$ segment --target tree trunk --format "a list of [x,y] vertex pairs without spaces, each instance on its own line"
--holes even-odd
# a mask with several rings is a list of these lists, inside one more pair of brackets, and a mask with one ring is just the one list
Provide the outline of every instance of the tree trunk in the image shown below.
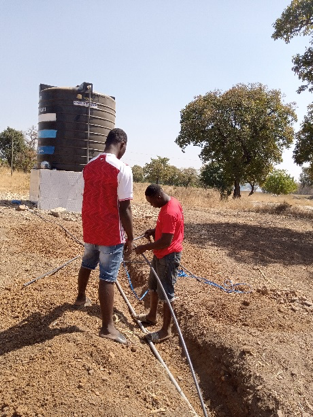
[[239,180],[235,180],[234,185],[233,199],[234,198],[241,198],[240,189],[240,184]]
[[249,194],[249,196],[253,195],[255,186],[254,184],[250,184],[251,188],[251,190]]

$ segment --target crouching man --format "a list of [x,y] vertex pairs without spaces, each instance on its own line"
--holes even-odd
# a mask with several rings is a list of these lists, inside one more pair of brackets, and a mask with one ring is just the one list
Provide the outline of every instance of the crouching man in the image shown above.
[[[182,207],[178,200],[166,194],[158,184],[150,184],[145,191],[146,200],[154,207],[160,209],[155,229],[150,229],[145,232],[145,237],[149,239],[152,235],[154,241],[135,248],[136,254],[141,254],[148,250],[153,250],[154,256],[152,262],[152,266],[156,272],[162,283],[163,287],[173,308],[175,295],[174,288],[177,278],[178,267],[180,263],[184,233],[184,220]],[[150,298],[150,311],[137,317],[138,320],[148,325],[155,325],[157,322],[157,308],[159,300],[163,302],[163,323],[162,327],[159,331],[147,334],[145,337],[155,343],[159,343],[171,337],[171,311],[159,283],[151,269],[148,283]]]

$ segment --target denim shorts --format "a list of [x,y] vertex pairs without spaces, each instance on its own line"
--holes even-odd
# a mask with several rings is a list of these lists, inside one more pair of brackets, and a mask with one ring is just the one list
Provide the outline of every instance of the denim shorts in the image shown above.
[[120,265],[122,261],[124,244],[120,244],[112,246],[103,246],[85,243],[85,250],[82,261],[82,267],[93,270],[97,267],[98,263],[100,271],[99,278],[105,281],[115,283],[116,281]]
[[[174,301],[175,296],[174,287],[177,280],[177,275],[181,257],[181,252],[174,252],[159,259],[155,255],[152,260],[152,266],[156,272],[162,283],[163,287],[170,302]],[[156,277],[152,270],[150,270],[148,285],[150,291],[157,291],[158,295],[160,301],[166,301],[164,294]]]

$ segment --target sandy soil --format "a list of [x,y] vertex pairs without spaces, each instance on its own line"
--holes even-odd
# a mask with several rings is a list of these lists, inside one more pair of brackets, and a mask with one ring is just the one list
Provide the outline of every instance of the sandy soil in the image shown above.
[[[186,232],[182,265],[195,275],[223,286],[226,280],[246,284],[234,288],[251,293],[230,293],[190,276],[178,278],[176,313],[209,415],[218,417],[235,416],[313,416],[312,300],[313,296],[313,229],[311,220],[288,216],[224,210],[185,210]],[[99,338],[100,310],[97,298],[97,272],[93,273],[88,292],[94,304],[82,310],[75,310],[72,306],[76,293],[77,274],[80,263],[78,259],[51,276],[47,276],[28,286],[22,285],[82,253],[82,247],[63,228],[78,239],[82,240],[81,217],[68,212],[57,218],[44,211],[19,211],[4,198],[0,204],[0,288],[1,294],[0,319],[0,404],[1,416],[183,416],[195,414],[177,390],[143,338],[143,333],[133,319],[124,300],[116,288],[115,314],[116,326],[128,337],[129,345],[124,346]],[[174,337],[156,347],[196,413],[203,414],[196,388],[175,328]],[[145,291],[148,268],[141,257],[133,255],[127,265],[135,292],[140,296]],[[135,229],[137,237],[154,224],[158,212],[145,205],[133,204]],[[148,304],[148,296],[139,302],[130,288],[125,269],[120,267],[119,282],[137,314],[143,312]]]

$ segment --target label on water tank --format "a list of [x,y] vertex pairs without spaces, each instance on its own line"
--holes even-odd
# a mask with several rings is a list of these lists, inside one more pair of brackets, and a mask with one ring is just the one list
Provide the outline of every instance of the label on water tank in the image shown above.
[[54,154],[55,147],[53,146],[38,146],[37,150],[37,154],[41,155],[46,154],[46,155],[50,155]]
[[73,104],[76,106],[80,106],[89,107],[89,103],[90,105],[90,108],[94,108],[97,109],[98,107],[97,103],[93,102],[90,103],[87,101],[80,101],[76,100],[78,101],[73,101]]
[[40,114],[38,117],[38,122],[45,122],[56,121],[56,113],[43,113],[45,114]]
[[38,131],[38,138],[56,138],[57,132],[57,130],[51,129],[43,129]]

